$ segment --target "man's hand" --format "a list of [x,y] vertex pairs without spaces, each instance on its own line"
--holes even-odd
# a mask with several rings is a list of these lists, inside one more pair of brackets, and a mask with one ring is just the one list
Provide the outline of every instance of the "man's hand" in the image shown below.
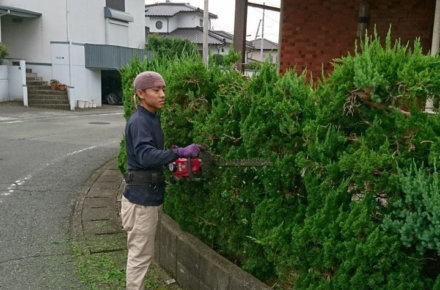
[[180,157],[196,157],[199,153],[200,149],[199,146],[193,143],[194,144],[189,145],[185,147],[179,148],[177,150]]

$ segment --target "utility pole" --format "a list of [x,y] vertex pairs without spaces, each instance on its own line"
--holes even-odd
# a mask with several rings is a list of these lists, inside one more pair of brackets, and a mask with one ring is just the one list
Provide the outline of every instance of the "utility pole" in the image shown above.
[[[264,57],[263,50],[264,42],[263,44],[264,34],[264,27],[265,13],[265,9],[263,8],[262,25],[262,31],[260,45],[260,58],[263,63],[264,60],[263,55]],[[265,4],[266,3],[263,3],[263,7]]]
[[261,19],[260,19],[258,24],[257,29],[255,36],[255,41],[258,37],[259,30],[261,23]]
[[208,66],[208,40],[209,20],[209,9],[208,11],[209,0],[204,0],[204,5],[203,24],[203,61],[206,66]]

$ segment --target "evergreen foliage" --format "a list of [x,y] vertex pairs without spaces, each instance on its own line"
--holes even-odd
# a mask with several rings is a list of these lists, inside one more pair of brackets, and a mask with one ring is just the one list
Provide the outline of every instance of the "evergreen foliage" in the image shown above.
[[[259,168],[217,168],[208,179],[198,183],[184,182],[168,185],[164,209],[185,230],[191,232],[220,253],[264,281],[276,281],[280,288],[311,289],[438,289],[440,282],[439,240],[440,210],[437,165],[440,157],[440,116],[425,114],[420,107],[428,97],[437,102],[440,95],[440,64],[438,56],[424,55],[417,39],[411,47],[396,41],[392,46],[390,33],[382,44],[378,36],[374,34],[360,41],[354,54],[335,60],[333,73],[316,84],[307,83],[306,73],[299,75],[292,71],[280,76],[274,67],[266,62],[252,78],[244,78],[230,66],[220,67],[214,64],[207,68],[198,56],[186,56],[179,59],[157,58],[143,62],[136,60],[123,71],[125,117],[129,117],[132,111],[132,82],[136,74],[144,70],[155,70],[163,75],[167,85],[167,104],[161,115],[167,145],[184,145],[194,142],[204,145],[214,156],[229,159],[263,158],[271,160],[274,166]],[[120,168],[124,170],[124,146],[121,142]]]
[[197,46],[188,40],[168,37],[161,37],[154,34],[150,34],[148,40],[148,44],[146,45],[146,49],[152,52],[155,58],[179,58],[187,56],[193,56],[198,54],[198,50]]
[[9,53],[8,49],[7,48],[5,44],[4,46],[4,44],[0,42],[0,64],[2,64],[2,62],[4,59]]
[[438,172],[435,167],[432,173],[427,172],[423,165],[418,169],[415,163],[404,170],[398,168],[398,173],[399,181],[402,187],[402,197],[396,200],[392,205],[393,211],[384,217],[384,227],[398,234],[403,245],[407,247],[415,247],[419,255],[424,255],[428,250],[433,250],[440,256],[440,193]]

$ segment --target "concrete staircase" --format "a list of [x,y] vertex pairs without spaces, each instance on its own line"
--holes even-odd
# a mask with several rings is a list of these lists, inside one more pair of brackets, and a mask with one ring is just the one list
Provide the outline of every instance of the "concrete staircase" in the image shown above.
[[26,75],[26,79],[28,91],[28,105],[31,107],[42,107],[46,108],[57,109],[70,110],[70,107],[68,99],[67,90],[62,91],[60,90],[55,90],[51,89],[47,81],[45,81],[35,73],[27,72]]

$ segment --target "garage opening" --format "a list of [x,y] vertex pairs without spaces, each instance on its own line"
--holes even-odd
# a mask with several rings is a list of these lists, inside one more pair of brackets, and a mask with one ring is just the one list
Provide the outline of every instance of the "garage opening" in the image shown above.
[[116,70],[102,70],[101,75],[102,103],[112,105],[122,105],[122,91],[121,78],[120,73]]

